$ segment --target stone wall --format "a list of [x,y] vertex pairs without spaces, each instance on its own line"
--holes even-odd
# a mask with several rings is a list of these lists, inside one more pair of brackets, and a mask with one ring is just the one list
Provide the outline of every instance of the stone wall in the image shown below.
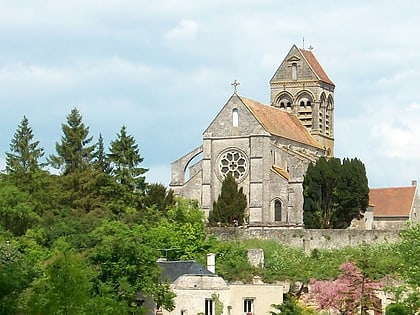
[[220,240],[243,240],[250,239],[273,240],[283,244],[309,251],[313,249],[336,249],[351,246],[357,246],[367,244],[399,242],[399,230],[359,230],[351,229],[347,230],[323,229],[318,230],[312,229],[287,229],[265,228],[214,228],[208,229],[208,233],[213,235]]

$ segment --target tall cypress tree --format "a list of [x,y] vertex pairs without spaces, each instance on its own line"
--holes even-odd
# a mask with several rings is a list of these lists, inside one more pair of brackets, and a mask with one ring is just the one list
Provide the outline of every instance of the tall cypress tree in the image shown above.
[[240,224],[244,223],[245,213],[247,205],[247,200],[242,187],[238,189],[238,185],[234,177],[231,173],[228,173],[224,180],[222,184],[221,192],[217,200],[213,204],[213,209],[210,211],[208,219],[210,225],[215,225],[219,223],[225,225],[229,225]]
[[303,183],[304,195],[304,223],[306,228],[347,228],[353,219],[360,218],[361,214],[365,211],[368,204],[368,195],[369,191],[365,168],[362,162],[357,159],[344,159],[342,164],[339,158],[327,159],[323,157],[317,161],[315,165],[309,164]]
[[82,171],[91,166],[95,145],[89,145],[93,138],[89,136],[89,127],[86,127],[82,121],[82,116],[76,108],[73,108],[67,118],[67,124],[62,124],[63,135],[61,139],[61,143],[56,143],[57,156],[50,155],[49,160],[50,165],[57,169],[61,169],[63,175],[74,173],[72,172]]

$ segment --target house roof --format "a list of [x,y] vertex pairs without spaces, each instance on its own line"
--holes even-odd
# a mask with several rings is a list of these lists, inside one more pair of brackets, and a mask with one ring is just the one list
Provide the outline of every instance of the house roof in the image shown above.
[[410,186],[408,187],[400,187],[378,188],[374,188],[370,189],[369,194],[369,204],[374,207],[373,209],[374,217],[402,217],[409,216],[415,199],[416,191],[416,186]]
[[180,276],[187,275],[201,275],[214,276],[215,274],[211,272],[197,262],[188,260],[189,261],[159,261],[158,263],[162,270],[162,277],[171,281],[171,282],[175,282]]
[[312,136],[295,115],[279,109],[275,107],[262,104],[254,100],[239,96],[238,96],[246,107],[253,113],[256,118],[270,134],[288,139],[318,148],[323,149],[320,145]]
[[335,84],[331,81],[326,73],[323,69],[318,61],[314,55],[310,50],[299,49],[300,52],[319,79],[324,82],[332,85],[335,86]]

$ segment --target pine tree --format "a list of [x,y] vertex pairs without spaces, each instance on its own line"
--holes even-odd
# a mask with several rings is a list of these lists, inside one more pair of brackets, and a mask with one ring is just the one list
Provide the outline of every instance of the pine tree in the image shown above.
[[110,153],[108,154],[108,158],[111,163],[112,170],[111,173],[119,184],[126,188],[129,192],[138,192],[143,193],[146,187],[145,179],[142,175],[148,171],[148,169],[144,168],[138,166],[143,160],[139,152],[138,146],[135,141],[134,137],[128,134],[125,126],[122,126],[119,134],[117,134],[117,139],[111,142]]
[[39,146],[39,141],[33,141],[33,137],[34,137],[32,129],[29,125],[28,119],[24,116],[10,143],[10,152],[6,154],[6,173],[12,177],[14,182],[17,186],[26,190],[30,190],[28,186],[31,186],[31,183],[36,174],[42,169],[43,165],[39,163],[39,159],[44,155],[44,149]]
[[86,127],[82,121],[82,117],[77,109],[73,108],[67,118],[67,124],[62,124],[62,129],[64,134],[61,139],[61,143],[56,143],[57,156],[50,155],[49,160],[50,165],[62,171],[63,175],[74,173],[72,172],[82,171],[91,166],[95,145],[87,145],[92,141],[92,137],[89,136],[89,127]]
[[220,223],[224,225],[231,225],[240,224],[244,223],[245,214],[245,210],[247,206],[247,200],[242,187],[238,189],[238,185],[235,179],[231,173],[228,173],[224,180],[222,184],[221,192],[217,200],[213,204],[213,209],[210,211],[208,219],[210,225],[215,225]]
[[107,157],[105,152],[102,134],[99,134],[99,136],[98,141],[96,146],[96,150],[94,153],[94,160],[93,164],[95,169],[96,170],[100,171],[108,175],[111,171],[110,164]]

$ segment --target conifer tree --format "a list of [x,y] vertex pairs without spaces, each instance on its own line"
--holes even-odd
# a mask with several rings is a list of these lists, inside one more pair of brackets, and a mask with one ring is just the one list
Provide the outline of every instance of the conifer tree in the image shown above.
[[344,159],[342,164],[339,158],[326,159],[322,157],[314,164],[309,165],[303,182],[304,196],[304,223],[306,228],[347,228],[351,223],[353,219],[358,219],[365,210],[368,204],[368,195],[369,191],[365,168],[362,162],[357,159]]
[[231,173],[228,173],[224,180],[222,184],[221,192],[217,200],[213,204],[213,209],[210,211],[208,219],[210,225],[215,225],[219,223],[226,225],[231,225],[240,224],[244,223],[245,214],[245,210],[247,206],[247,200],[242,187],[238,189],[238,185],[235,179]]
[[6,173],[12,177],[15,184],[21,188],[26,188],[23,190],[28,190],[33,178],[42,168],[44,164],[40,164],[39,160],[44,154],[44,149],[39,146],[39,141],[33,141],[33,137],[34,137],[32,129],[29,125],[28,119],[24,116],[10,143],[10,152],[6,154]]
[[67,124],[62,124],[63,135],[61,139],[61,143],[56,143],[57,156],[50,155],[49,160],[50,165],[57,169],[61,169],[63,175],[71,174],[71,173],[84,170],[91,166],[95,145],[89,145],[93,138],[89,136],[89,127],[86,127],[82,121],[82,116],[76,108],[73,108],[67,118]]
[[96,150],[94,153],[94,162],[93,164],[95,169],[102,172],[106,174],[109,174],[111,170],[109,162],[105,152],[102,134],[99,134],[98,142],[97,143]]
[[139,152],[138,146],[135,141],[134,137],[128,134],[125,126],[122,126],[119,134],[117,134],[117,140],[111,141],[110,152],[107,157],[111,163],[112,170],[111,173],[119,184],[120,184],[131,192],[144,192],[146,187],[145,176],[141,176],[149,170],[145,168],[139,167],[139,165],[143,160]]

